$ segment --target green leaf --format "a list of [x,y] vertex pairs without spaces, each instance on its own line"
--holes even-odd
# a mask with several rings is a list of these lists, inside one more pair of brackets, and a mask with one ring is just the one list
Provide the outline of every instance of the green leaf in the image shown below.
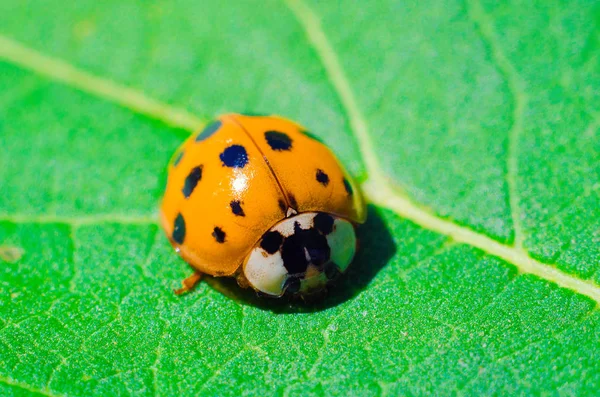
[[[0,6],[0,395],[375,395],[594,395],[600,387],[600,285],[600,112],[600,4],[594,1],[558,2],[360,2],[273,1],[197,2],[181,0],[149,2],[46,1],[36,4],[6,0]],[[368,223],[360,229],[360,252],[348,274],[323,302],[313,305],[264,300],[236,287],[233,281],[208,278],[193,292],[180,298],[171,292],[191,270],[172,250],[155,220],[169,158],[188,133],[221,112],[278,113],[299,121],[327,143],[360,181],[370,204]]]

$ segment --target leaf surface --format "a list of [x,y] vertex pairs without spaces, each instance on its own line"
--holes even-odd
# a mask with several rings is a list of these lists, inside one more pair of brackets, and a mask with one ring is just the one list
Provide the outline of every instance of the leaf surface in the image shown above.
[[[181,0],[148,3],[79,1],[70,5],[51,0],[36,5],[9,0],[0,3],[0,285],[0,395],[321,395],[526,394],[593,395],[600,386],[599,242],[600,67],[598,2],[547,3],[443,2],[433,4],[347,1],[341,8],[333,2],[238,1],[228,7]],[[316,307],[260,300],[229,282],[209,278],[192,293],[179,298],[171,292],[190,270],[173,252],[155,220],[169,158],[190,131],[218,113],[228,112],[279,113],[301,122],[328,144],[361,182],[371,203],[368,222],[360,231],[361,250],[347,277]]]

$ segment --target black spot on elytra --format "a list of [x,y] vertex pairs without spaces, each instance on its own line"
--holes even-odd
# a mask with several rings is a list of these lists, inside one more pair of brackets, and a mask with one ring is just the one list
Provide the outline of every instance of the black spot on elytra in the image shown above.
[[235,168],[243,168],[247,164],[248,160],[248,156],[246,150],[243,146],[239,145],[231,145],[224,150],[220,155],[220,158],[224,166]]
[[272,150],[281,151],[289,151],[292,147],[292,139],[286,134],[282,132],[276,131],[266,131],[265,136],[266,140]]
[[230,202],[230,206],[232,211],[234,215],[243,217],[246,215],[245,214],[242,207],[241,206],[241,202],[236,200],[234,200]]
[[316,178],[316,180],[324,186],[327,186],[329,182],[329,177],[323,170],[319,169],[317,169]]
[[218,243],[224,243],[225,241],[226,234],[225,233],[221,228],[217,227],[215,227],[213,231],[212,235]]
[[284,289],[285,287],[285,292],[288,293],[292,294],[296,293],[300,290],[301,284],[300,279],[297,277],[290,277],[286,280],[285,284]]
[[175,167],[179,164],[183,157],[184,153],[183,151],[180,151],[176,156],[173,162],[173,167]]
[[179,213],[176,218],[174,223],[174,227],[172,235],[172,239],[177,243],[182,245],[185,239],[186,230],[185,221],[182,215]]
[[206,139],[212,135],[219,130],[222,125],[222,123],[220,120],[216,120],[206,126],[202,132],[197,135],[195,141],[198,142]]
[[198,183],[202,177],[202,164],[192,169],[186,178],[184,184],[182,191],[185,198],[189,198],[193,192]]
[[287,211],[287,205],[285,201],[280,199],[278,202],[279,207],[282,211],[284,213],[288,212]]
[[352,186],[346,178],[345,179],[344,177],[343,182],[346,192],[349,194],[347,195],[351,195],[353,194],[353,190]]
[[293,209],[297,210],[298,205],[296,199],[293,195],[289,194],[288,193],[288,198],[290,205]]
[[[289,274],[300,274],[305,273],[310,262],[320,268],[330,259],[330,248],[324,235],[323,235],[313,228],[305,230],[298,227],[293,235],[286,238],[281,247],[283,263]],[[307,253],[310,261],[307,258]]]
[[314,227],[318,230],[324,235],[328,235],[332,231],[334,222],[334,218],[328,214],[324,213],[318,213],[314,218],[313,223],[314,221]]
[[260,245],[268,254],[273,254],[278,251],[283,241],[283,236],[277,231],[270,231],[266,233],[262,239]]

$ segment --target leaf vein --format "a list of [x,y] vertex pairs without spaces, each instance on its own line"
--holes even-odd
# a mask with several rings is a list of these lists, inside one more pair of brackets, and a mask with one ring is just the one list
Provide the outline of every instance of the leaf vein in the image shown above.
[[514,102],[511,127],[508,132],[507,143],[506,176],[505,176],[508,187],[508,197],[514,232],[514,245],[519,249],[523,247],[524,236],[521,221],[522,216],[517,193],[518,159],[517,154],[518,144],[523,128],[524,111],[527,104],[528,98],[517,72],[502,50],[493,31],[492,24],[478,0],[467,0],[467,14],[475,25],[478,33],[483,43],[487,47],[493,62],[500,73],[506,81]]
[[[450,237],[457,241],[480,249],[489,254],[500,258],[514,265],[521,273],[530,273],[586,296],[600,304],[600,286],[589,280],[583,280],[560,270],[550,264],[536,261],[520,248],[503,244],[484,235],[433,214],[421,207],[396,189],[383,173],[377,161],[377,155],[370,140],[366,122],[359,109],[353,93],[334,52],[319,24],[317,17],[305,4],[297,0],[287,0],[288,4],[306,31],[310,41],[321,58],[333,85],[337,91],[350,118],[352,128],[369,172],[369,178],[361,185],[368,199],[375,204],[388,209],[424,228]],[[135,111],[171,125],[192,130],[200,126],[204,121],[181,109],[164,104],[147,97],[142,93],[104,78],[92,75],[65,62],[44,55],[0,34],[0,57],[22,67],[84,91],[115,102]],[[48,223],[67,223],[76,226],[102,223],[157,224],[155,217],[148,215],[135,216],[112,214],[66,217],[39,215],[0,215],[0,221]]]
[[80,90],[119,104],[136,112],[164,122],[169,125],[194,130],[206,122],[183,109],[171,106],[151,98],[132,88],[123,86],[108,79],[85,72],[62,60],[47,56],[23,45],[3,35],[0,35],[0,57],[12,63]]
[[55,394],[43,389],[38,389],[29,385],[18,382],[8,377],[0,376],[0,383],[11,386],[19,388],[28,392],[46,396],[51,397],[56,397],[65,396],[62,394]]
[[[362,185],[365,195],[374,203],[393,210],[399,215],[410,220],[423,227],[451,237],[458,241],[479,248],[485,252],[503,259],[517,267],[520,272],[533,274],[554,282],[562,287],[571,289],[589,297],[600,303],[600,286],[591,281],[579,279],[561,271],[549,264],[544,264],[531,258],[519,245],[513,246],[502,244],[484,235],[432,214],[420,207],[406,196],[392,187],[393,185],[383,173],[377,161],[377,154],[371,142],[366,122],[354,98],[354,94],[332,47],[321,28],[318,18],[302,0],[287,0],[286,2],[304,29],[308,39],[318,54],[334,87],[337,92],[348,115],[355,136],[358,141],[370,177]],[[520,132],[520,124],[515,123],[515,132]],[[511,81],[516,73],[510,72]]]
[[76,227],[88,225],[113,224],[136,225],[157,225],[158,221],[154,215],[145,215],[113,214],[109,214],[63,216],[57,215],[44,215],[12,214],[0,215],[0,222],[6,222],[23,224],[23,223],[46,224],[64,224]]

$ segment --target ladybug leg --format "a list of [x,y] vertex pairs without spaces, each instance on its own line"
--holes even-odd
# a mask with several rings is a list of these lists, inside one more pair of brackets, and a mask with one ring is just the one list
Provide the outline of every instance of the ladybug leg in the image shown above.
[[236,276],[236,280],[238,284],[241,288],[247,288],[249,287],[249,283],[243,272],[241,272]]
[[202,277],[202,273],[198,272],[194,272],[194,273],[182,281],[182,288],[174,290],[175,295],[181,295],[189,291],[195,287],[201,279]]

